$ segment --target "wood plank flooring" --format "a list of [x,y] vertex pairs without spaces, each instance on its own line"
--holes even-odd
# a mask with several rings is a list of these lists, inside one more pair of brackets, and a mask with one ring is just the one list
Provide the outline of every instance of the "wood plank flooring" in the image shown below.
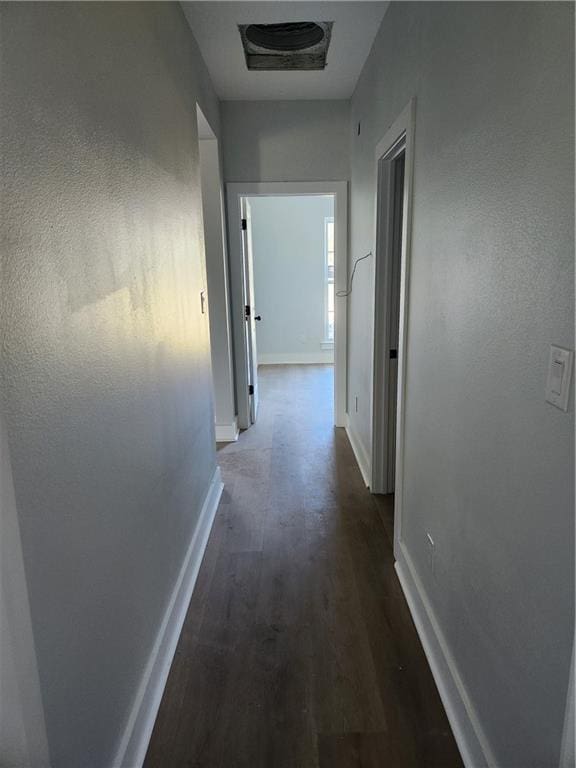
[[271,366],[259,368],[261,400],[258,423],[242,435],[238,443],[220,447],[218,456],[226,485],[182,633],[145,762],[145,768],[462,768],[462,763],[394,569],[392,548],[393,498],[371,496],[364,485],[345,432],[332,426],[332,368],[328,366]]

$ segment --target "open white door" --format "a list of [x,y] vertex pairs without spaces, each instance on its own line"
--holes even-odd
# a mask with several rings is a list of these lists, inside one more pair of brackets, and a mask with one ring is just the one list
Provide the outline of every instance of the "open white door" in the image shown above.
[[246,351],[246,357],[248,364],[248,387],[250,422],[255,423],[257,417],[258,403],[258,390],[256,328],[256,321],[260,320],[260,316],[256,315],[254,297],[254,284],[252,238],[250,206],[248,199],[243,197],[241,201],[242,229],[243,266],[244,280],[245,311],[246,331],[245,335]]

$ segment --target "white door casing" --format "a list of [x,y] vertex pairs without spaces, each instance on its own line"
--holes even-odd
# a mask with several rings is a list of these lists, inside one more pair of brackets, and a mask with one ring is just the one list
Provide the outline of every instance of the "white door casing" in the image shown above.
[[[404,152],[404,177],[401,246],[400,281],[397,363],[396,425],[395,457],[394,548],[398,558],[402,534],[404,454],[405,392],[408,331],[408,311],[410,268],[410,246],[412,218],[412,188],[414,159],[415,99],[412,99],[391,126],[375,149],[376,179],[375,210],[375,234],[376,276],[385,261],[386,252],[382,250],[387,241],[385,235],[381,230],[381,204],[382,160],[394,156],[401,147]],[[383,377],[386,371],[385,357],[389,357],[389,349],[381,343],[384,338],[389,338],[383,301],[387,287],[376,277],[375,282],[373,337],[373,382],[371,396],[372,428],[372,446],[371,491],[376,492],[384,486],[382,474],[385,465],[380,458],[387,449],[388,435],[376,395],[383,387]]]
[[[249,387],[250,381],[250,364],[246,339],[248,324],[245,320],[246,286],[242,222],[242,198],[258,196],[279,196],[334,195],[335,245],[335,292],[346,292],[348,273],[348,181],[334,182],[236,182],[227,184],[227,209],[229,244],[233,334],[235,349],[236,392],[239,428],[246,429],[251,423]],[[347,299],[338,297],[335,307],[334,358],[334,426],[345,426],[346,413],[347,319]]]

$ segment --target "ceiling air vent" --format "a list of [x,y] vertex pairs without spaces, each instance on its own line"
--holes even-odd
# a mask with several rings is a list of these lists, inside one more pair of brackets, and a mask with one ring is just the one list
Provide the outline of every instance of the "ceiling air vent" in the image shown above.
[[288,23],[239,25],[248,70],[323,70],[326,66],[326,58],[331,36],[332,22],[292,22]]

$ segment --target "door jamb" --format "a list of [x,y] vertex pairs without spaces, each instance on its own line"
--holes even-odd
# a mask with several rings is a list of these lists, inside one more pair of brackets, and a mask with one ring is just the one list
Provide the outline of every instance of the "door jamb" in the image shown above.
[[[232,320],[235,354],[236,391],[239,427],[244,429],[250,426],[248,398],[248,362],[246,358],[244,307],[246,303],[244,292],[240,201],[242,197],[265,196],[281,196],[334,195],[335,245],[335,293],[346,290],[348,253],[348,181],[326,182],[237,182],[227,183],[227,210],[231,284]],[[347,302],[340,299],[336,305],[334,351],[334,426],[345,426],[346,409],[347,355]]]
[[[392,171],[394,161],[406,148],[406,137],[404,132],[381,156],[377,155],[377,185],[376,238],[374,274],[374,338],[373,361],[373,393],[380,393],[379,397],[374,394],[372,405],[373,436],[371,466],[372,470],[370,488],[373,493],[385,494],[393,492],[389,482],[389,456],[391,380],[390,346],[389,339],[392,317],[391,312],[393,258],[397,255],[394,251],[394,208],[396,200],[394,193],[395,177]],[[400,253],[400,270],[402,258]]]
[[381,342],[387,332],[387,318],[381,302],[388,284],[380,285],[379,275],[387,274],[390,257],[390,241],[382,215],[382,161],[391,156],[402,141],[405,145],[405,165],[402,236],[399,320],[396,431],[396,445],[394,550],[399,546],[402,534],[402,514],[403,504],[405,400],[407,357],[411,243],[415,116],[415,99],[412,99],[391,126],[377,146],[375,153],[376,176],[375,213],[375,262],[373,344],[373,377],[371,403],[372,425],[372,448],[371,491],[377,493],[384,487],[381,464],[387,433],[383,431],[382,405],[388,405],[376,401],[376,394],[385,388],[384,376],[387,372],[386,359],[387,349]]

